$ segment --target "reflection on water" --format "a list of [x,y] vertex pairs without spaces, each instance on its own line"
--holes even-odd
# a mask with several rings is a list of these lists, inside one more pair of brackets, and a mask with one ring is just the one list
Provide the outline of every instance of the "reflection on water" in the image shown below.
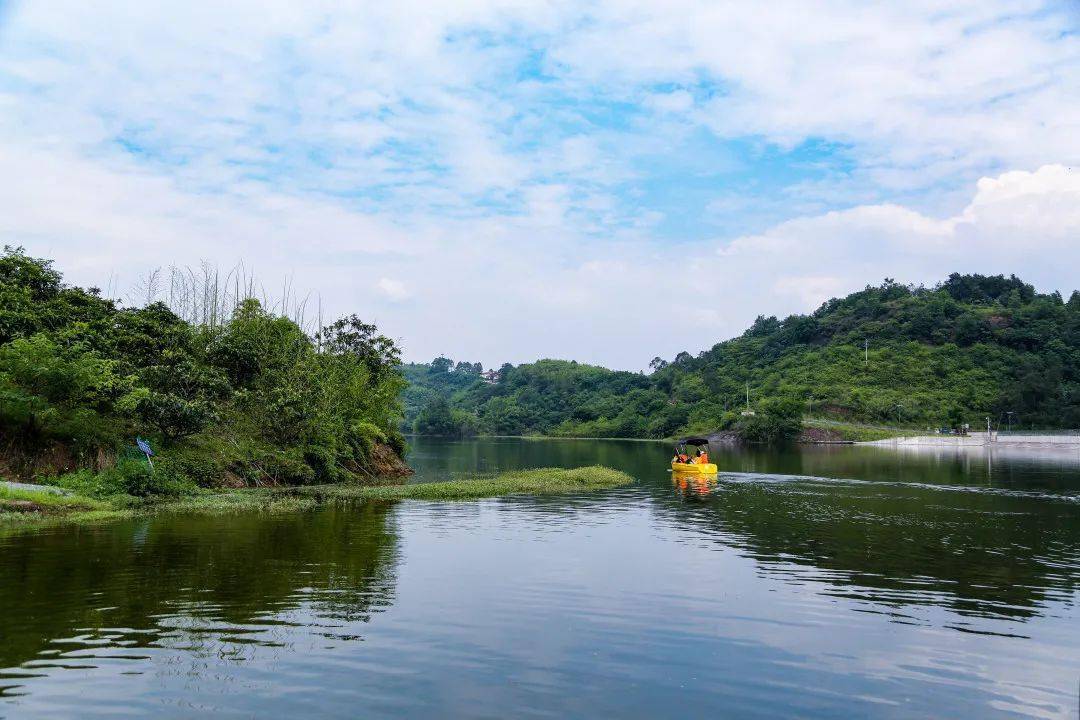
[[693,527],[696,532],[726,546],[742,547],[768,571],[790,572],[793,563],[814,569],[808,576],[829,583],[828,594],[876,601],[886,606],[944,604],[962,615],[1021,618],[1034,615],[1050,601],[1069,602],[1077,590],[1080,532],[1077,498],[989,491],[968,492],[930,485],[839,481],[724,473],[712,489],[691,485],[689,492],[699,496],[708,491],[708,503],[699,507],[666,508],[662,514],[672,525]]
[[296,625],[328,642],[357,638],[358,626],[392,602],[396,542],[387,505],[369,504],[342,512],[284,516],[168,517],[129,521],[96,528],[61,529],[4,540],[0,594],[0,667],[10,668],[0,676],[0,697],[25,694],[27,679],[52,677],[59,670],[81,670],[88,681],[119,672],[147,673],[146,662],[158,672],[183,676],[218,662],[237,662],[254,657],[256,648],[268,648],[272,657],[294,640]]
[[709,498],[718,485],[718,475],[704,476],[699,476],[683,474],[672,474],[671,482],[676,491],[681,497],[704,500]]
[[639,480],[633,487],[573,497],[515,498],[469,503],[349,504],[286,516],[168,517],[0,537],[0,717],[227,716],[523,717],[853,716],[1075,717],[1080,666],[1080,461],[980,454],[910,454],[872,448],[830,447],[778,452],[714,448],[710,454],[722,470],[717,478],[673,477],[667,470],[667,446],[640,442],[501,440],[451,442],[416,439],[412,458],[420,483],[466,472],[601,463],[625,469]]

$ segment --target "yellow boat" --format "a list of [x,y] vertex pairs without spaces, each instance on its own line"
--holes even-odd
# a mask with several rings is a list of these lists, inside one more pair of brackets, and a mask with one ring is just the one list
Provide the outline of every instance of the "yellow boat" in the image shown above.
[[[683,463],[671,461],[672,473],[700,475],[715,475],[718,471],[717,465],[710,463]],[[687,450],[687,446],[707,448],[709,441],[707,437],[693,437],[682,438],[676,441],[676,458],[685,453],[690,454]]]
[[682,474],[689,474],[706,475],[717,474],[718,470],[717,465],[712,463],[698,464],[694,463],[684,464],[685,463],[671,462],[671,471]]

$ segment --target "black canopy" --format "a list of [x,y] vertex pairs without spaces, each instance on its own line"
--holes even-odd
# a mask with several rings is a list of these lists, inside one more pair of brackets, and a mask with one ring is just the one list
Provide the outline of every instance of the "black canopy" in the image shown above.
[[700,446],[709,444],[708,438],[697,436],[690,436],[692,437],[687,437],[677,440],[677,444],[682,445],[691,445]]

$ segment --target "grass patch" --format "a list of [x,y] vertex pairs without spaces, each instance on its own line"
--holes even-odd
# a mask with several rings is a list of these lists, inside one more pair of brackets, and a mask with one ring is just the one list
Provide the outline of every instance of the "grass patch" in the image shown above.
[[142,507],[145,512],[187,513],[221,515],[254,512],[287,513],[309,510],[318,505],[318,497],[299,494],[299,488],[270,489],[266,488],[249,488],[206,492],[174,499],[170,498],[149,501]]
[[824,419],[813,419],[807,418],[803,423],[806,428],[818,428],[828,431],[832,439],[856,442],[863,442],[902,437],[925,435],[928,431],[915,429],[854,423]]
[[[477,476],[451,481],[405,485],[332,485],[280,488],[252,488],[228,490],[207,490],[177,497],[151,496],[146,498],[118,495],[98,499],[75,495],[64,496],[46,492],[33,492],[0,488],[0,536],[7,530],[25,530],[63,523],[87,524],[156,513],[184,513],[223,515],[255,512],[286,513],[311,510],[324,502],[338,500],[394,500],[409,499],[439,501],[466,500],[512,495],[573,494],[617,487],[632,483],[633,479],[625,473],[604,467],[594,466],[572,469],[549,468],[513,471],[487,476]],[[33,507],[27,505],[5,506],[5,502],[34,503]]]
[[511,471],[489,476],[483,476],[441,482],[375,486],[327,486],[303,488],[298,492],[316,494],[321,496],[378,500],[395,500],[408,499],[441,501],[450,500],[466,500],[513,495],[573,494],[617,487],[632,483],[633,479],[626,473],[600,466],[591,466],[572,469],[547,468]]
[[19,532],[64,523],[98,523],[118,519],[130,515],[131,511],[104,501],[73,495],[66,496],[50,492],[15,489],[0,485],[0,536],[15,532]]
[[51,511],[67,511],[81,509],[100,509],[106,506],[99,501],[89,498],[76,495],[67,495],[51,492],[11,488],[0,484],[0,510],[5,510],[17,512],[16,508],[32,508],[36,511],[46,512]]

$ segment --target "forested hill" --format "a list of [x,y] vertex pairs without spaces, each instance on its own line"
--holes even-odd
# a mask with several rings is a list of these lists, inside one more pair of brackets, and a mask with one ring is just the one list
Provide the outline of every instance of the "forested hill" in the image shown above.
[[412,428],[428,434],[543,434],[585,436],[664,437],[683,431],[719,430],[735,425],[744,406],[747,382],[754,410],[782,405],[816,417],[917,426],[982,424],[987,415],[997,422],[1011,412],[1015,427],[1080,428],[1080,293],[1074,292],[1066,302],[1059,293],[1043,294],[1015,277],[953,274],[937,287],[908,286],[891,281],[827,302],[809,316],[761,317],[741,336],[721,343],[695,357],[683,352],[669,362],[656,357],[649,375],[616,371],[554,359],[501,369],[496,383],[484,382],[478,364],[439,360],[436,364],[407,366],[406,420]]
[[[372,326],[351,315],[322,328],[313,338],[294,320],[268,309],[251,294],[226,295],[217,275],[173,274],[167,300],[126,308],[95,290],[69,286],[48,260],[29,257],[20,249],[6,248],[0,255],[0,477],[42,479],[67,474],[80,492],[93,495],[187,493],[197,486],[291,484],[361,481],[389,472],[404,472],[399,456],[405,447],[399,432],[399,394],[403,386],[397,346]],[[135,447],[137,437],[149,440],[156,454],[153,470]]]

